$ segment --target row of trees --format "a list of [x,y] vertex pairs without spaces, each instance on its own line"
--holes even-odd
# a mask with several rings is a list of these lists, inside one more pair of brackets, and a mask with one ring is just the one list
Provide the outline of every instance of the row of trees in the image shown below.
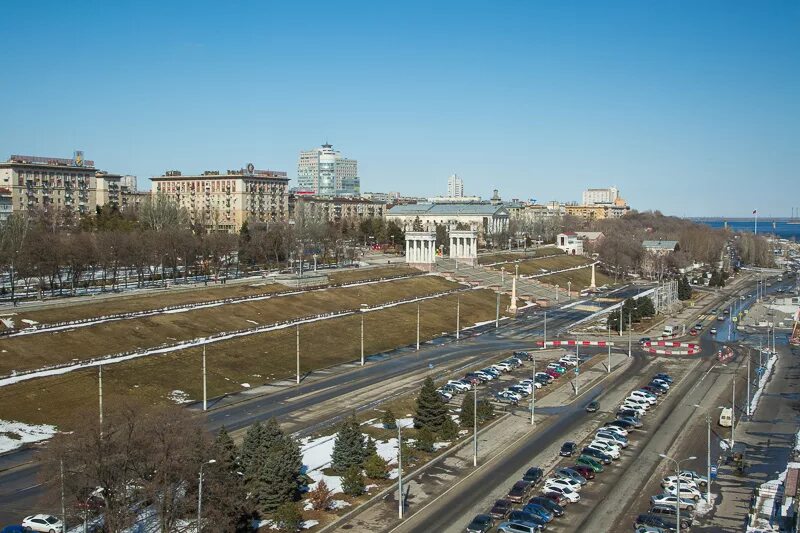
[[652,299],[648,296],[643,296],[636,299],[630,298],[625,300],[619,312],[611,312],[608,317],[607,323],[613,331],[619,332],[628,330],[632,325],[640,322],[644,319],[652,318],[656,313],[655,307]]

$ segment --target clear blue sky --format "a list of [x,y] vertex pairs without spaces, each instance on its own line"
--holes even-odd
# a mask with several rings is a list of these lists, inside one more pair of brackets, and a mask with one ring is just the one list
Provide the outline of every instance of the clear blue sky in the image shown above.
[[358,158],[363,191],[399,190],[406,195],[445,194],[447,176],[454,171],[464,178],[466,193],[488,197],[496,187],[504,198],[578,200],[583,187],[616,185],[634,207],[679,215],[746,215],[757,207],[762,215],[786,215],[800,202],[800,1],[638,1],[590,2],[534,1],[364,2],[4,2],[1,89],[3,107],[0,159],[14,153],[67,157],[80,148],[104,170],[138,175],[141,183],[167,169],[194,171],[255,166],[285,170],[294,179],[298,152],[328,141],[347,156]]

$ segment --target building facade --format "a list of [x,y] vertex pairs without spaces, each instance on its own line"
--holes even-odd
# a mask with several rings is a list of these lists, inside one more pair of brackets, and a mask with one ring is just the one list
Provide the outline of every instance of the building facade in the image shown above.
[[360,192],[360,179],[358,175],[357,160],[343,157],[340,152],[334,150],[331,144],[326,143],[319,148],[300,152],[297,175],[298,179],[298,187],[301,192],[308,192],[323,196],[358,196]]
[[0,223],[4,222],[8,219],[12,212],[12,193],[10,188],[0,187]]
[[452,174],[448,179],[448,191],[447,196],[453,198],[459,198],[464,196],[464,187],[463,180],[455,174]]
[[484,242],[491,236],[505,231],[508,226],[509,214],[505,207],[500,205],[466,203],[462,204],[443,204],[417,203],[416,204],[396,205],[390,208],[386,214],[387,221],[394,221],[406,230],[411,230],[417,218],[424,227],[432,227],[437,224],[449,227],[459,225],[477,229],[480,241]]
[[619,197],[619,190],[615,187],[611,187],[607,188],[591,188],[583,191],[582,200],[582,205],[607,204],[613,204]]
[[575,232],[565,232],[557,235],[556,240],[556,246],[569,255],[583,255],[583,241]]
[[563,207],[567,215],[575,216],[587,220],[595,220],[615,218],[620,218],[629,212],[630,208],[623,200],[619,199],[614,204],[598,204],[588,205],[568,204]]
[[121,186],[121,176],[101,171],[95,168],[94,162],[84,159],[82,152],[76,151],[72,159],[34,156],[13,155],[5,162],[0,163],[0,188],[10,190],[11,212],[18,212],[54,209],[62,209],[77,215],[86,215],[93,214],[98,206],[113,204],[123,207],[127,204],[128,188]]
[[206,171],[199,175],[183,175],[178,171],[169,171],[161,176],[152,178],[152,195],[163,194],[188,211],[190,221],[194,224],[201,224],[209,231],[237,232],[246,220],[265,222],[288,220],[288,179],[286,171],[256,170],[251,162],[246,169],[228,170],[224,173],[217,171]]
[[307,194],[296,193],[289,196],[289,217],[297,223],[300,219],[332,222],[337,223],[345,220],[357,222],[367,218],[384,218],[387,206],[386,202],[360,198],[336,197],[325,197]]

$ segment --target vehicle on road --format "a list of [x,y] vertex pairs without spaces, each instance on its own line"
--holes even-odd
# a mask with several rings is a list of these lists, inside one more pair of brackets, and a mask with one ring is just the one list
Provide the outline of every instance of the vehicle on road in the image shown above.
[[511,512],[512,508],[512,502],[506,499],[500,499],[495,501],[495,502],[489,513],[493,518],[499,520],[503,520]]
[[702,322],[697,322],[695,325],[695,329],[700,330],[704,327],[703,326]]
[[550,486],[545,486],[543,489],[543,493],[547,494],[550,493],[554,493],[558,494],[564,498],[571,503],[576,503],[580,500],[580,496],[577,491],[575,491],[570,488],[566,487],[561,487],[552,485]]
[[594,457],[587,455],[583,454],[576,460],[576,464],[580,466],[584,466],[591,469],[596,473],[603,472],[604,468],[603,464]]
[[639,341],[640,345],[644,345],[649,342],[651,342],[651,338],[649,337],[643,337],[639,339]]
[[560,450],[559,455],[563,457],[571,457],[576,451],[577,446],[575,442],[571,441],[566,441],[562,446]]
[[494,520],[492,516],[488,514],[480,514],[475,516],[466,528],[466,533],[486,533],[491,530],[494,524]]
[[534,486],[542,480],[543,476],[543,469],[536,467],[530,467],[523,476],[523,480],[529,482]]
[[534,533],[539,531],[542,529],[539,525],[531,523],[507,522],[502,522],[497,529],[498,533]]
[[585,408],[586,412],[595,412],[599,409],[600,405],[598,401],[590,401],[586,406]]
[[54,516],[45,514],[38,514],[25,517],[21,523],[22,527],[27,531],[49,533],[63,533],[63,525],[60,519]]
[[696,328],[692,328],[689,330],[689,334],[692,336],[696,336],[698,335],[698,331]]
[[576,471],[568,467],[563,467],[556,470],[553,474],[557,477],[563,478],[567,478],[577,482],[581,485],[585,485],[587,483],[587,479],[581,475]]
[[717,335],[717,329],[715,327],[711,327],[713,328],[710,328],[709,333],[712,335]]
[[[666,506],[675,507],[678,502],[678,496],[662,493],[650,497],[650,501],[652,505]],[[681,509],[685,509],[692,512],[696,506],[696,502],[693,500],[681,498],[680,503]]]
[[510,490],[507,496],[507,499],[515,503],[521,503],[528,498],[532,488],[532,484],[528,481],[520,480],[515,483]]
[[540,505],[545,508],[552,513],[555,517],[559,517],[564,515],[565,510],[560,504],[556,503],[553,499],[542,496],[537,496],[530,499],[528,503],[531,504],[536,504]]
[[717,424],[722,427],[732,427],[732,408],[723,408],[720,413],[719,419]]
[[717,317],[717,321],[723,321],[725,320],[725,316],[723,315],[718,315]]

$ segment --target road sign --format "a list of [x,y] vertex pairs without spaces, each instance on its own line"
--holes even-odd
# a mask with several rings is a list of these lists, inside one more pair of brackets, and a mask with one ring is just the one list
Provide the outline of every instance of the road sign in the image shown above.
[[718,468],[716,465],[712,465],[710,471],[712,481],[714,479],[716,479],[718,470]]

